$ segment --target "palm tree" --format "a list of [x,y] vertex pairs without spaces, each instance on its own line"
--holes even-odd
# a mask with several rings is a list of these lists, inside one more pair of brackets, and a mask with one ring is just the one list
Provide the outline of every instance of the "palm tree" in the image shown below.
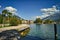
[[3,20],[3,24],[5,24],[4,20],[6,16],[8,19],[8,24],[10,19],[10,18],[12,15],[12,13],[10,12],[7,11],[9,10],[3,10],[2,12]]
[[9,23],[12,16],[12,13],[10,12],[7,13],[8,21]]
[[3,26],[6,26],[4,24],[6,23],[4,21],[6,16],[7,10],[3,10],[2,12],[3,22]]
[[0,14],[0,24],[4,23],[3,22],[2,14]]

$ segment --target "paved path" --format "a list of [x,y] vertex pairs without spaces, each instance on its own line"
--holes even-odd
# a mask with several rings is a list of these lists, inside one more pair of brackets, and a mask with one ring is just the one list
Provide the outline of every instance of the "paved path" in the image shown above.
[[29,25],[25,24],[20,24],[22,25],[14,26],[8,27],[0,28],[0,32],[7,30],[11,30],[14,29],[19,30],[17,31],[23,30],[29,27]]

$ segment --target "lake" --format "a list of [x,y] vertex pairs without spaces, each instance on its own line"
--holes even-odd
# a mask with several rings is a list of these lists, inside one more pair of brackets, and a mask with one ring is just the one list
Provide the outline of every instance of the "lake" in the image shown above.
[[[55,34],[54,29],[54,25],[52,24],[30,24],[30,27],[22,31],[18,32],[15,30],[3,31],[5,32],[0,33],[0,38],[4,39],[3,38],[6,40],[13,40],[14,37],[14,40],[54,40],[54,38],[55,40],[54,35],[55,37],[54,32]],[[60,24],[57,24],[57,40],[60,40]]]
[[[26,31],[27,35],[25,35],[25,36],[20,39],[22,40],[54,40],[54,35],[55,37],[54,32],[54,25],[52,24],[30,24],[30,29],[28,34]],[[57,36],[58,40],[60,40],[60,24],[57,24]]]

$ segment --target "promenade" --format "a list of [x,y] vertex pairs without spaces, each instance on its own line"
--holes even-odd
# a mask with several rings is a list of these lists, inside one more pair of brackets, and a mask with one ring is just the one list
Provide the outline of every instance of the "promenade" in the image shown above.
[[12,29],[20,31],[25,29],[29,27],[29,25],[27,24],[21,24],[17,26],[6,27],[0,28],[0,32],[8,30],[14,30]]

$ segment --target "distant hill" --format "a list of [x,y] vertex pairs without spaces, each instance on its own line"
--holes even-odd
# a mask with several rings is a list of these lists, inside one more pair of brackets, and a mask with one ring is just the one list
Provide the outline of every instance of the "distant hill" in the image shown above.
[[60,13],[56,13],[54,14],[42,19],[43,20],[50,19],[54,21],[60,21]]

